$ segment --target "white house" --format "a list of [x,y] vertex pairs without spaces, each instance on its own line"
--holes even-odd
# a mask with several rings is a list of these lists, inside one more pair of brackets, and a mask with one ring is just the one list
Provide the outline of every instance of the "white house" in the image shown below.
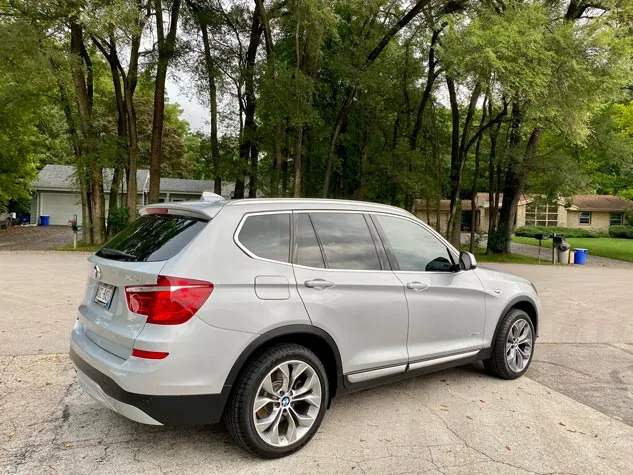
[[[50,225],[65,225],[76,215],[80,225],[82,216],[81,211],[81,202],[78,183],[75,174],[75,167],[66,165],[47,165],[39,172],[37,180],[32,185],[33,198],[31,205],[31,223],[38,223],[40,215],[48,215]],[[203,191],[213,191],[215,183],[211,180],[195,180],[171,178],[160,178],[160,202],[173,202],[199,199]],[[140,207],[148,203],[147,196],[149,189],[149,170],[137,170],[137,205]],[[111,168],[103,171],[106,213],[109,199],[109,193],[113,172]],[[226,198],[231,198],[234,186],[232,182],[223,186],[222,195]],[[125,182],[121,193],[126,193]]]

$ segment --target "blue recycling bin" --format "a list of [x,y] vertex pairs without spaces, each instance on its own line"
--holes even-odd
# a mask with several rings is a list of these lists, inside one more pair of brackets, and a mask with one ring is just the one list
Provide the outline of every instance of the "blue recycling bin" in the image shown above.
[[579,248],[575,249],[574,259],[574,263],[579,265],[583,265],[586,264],[588,256],[588,249],[582,248]]
[[48,226],[50,221],[50,216],[48,215],[40,215],[40,226]]

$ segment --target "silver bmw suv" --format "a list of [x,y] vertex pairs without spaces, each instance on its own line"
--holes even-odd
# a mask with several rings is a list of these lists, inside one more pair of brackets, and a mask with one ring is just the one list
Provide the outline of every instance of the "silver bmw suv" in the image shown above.
[[152,205],[141,210],[141,218],[116,236],[88,260],[94,265],[71,337],[70,354],[82,387],[94,398],[125,417],[146,424],[205,424],[223,421],[238,444],[261,457],[280,457],[300,449],[316,432],[333,397],[369,386],[481,360],[490,373],[508,380],[524,375],[533,355],[540,314],[539,300],[533,284],[521,278],[476,266],[474,255],[456,250],[434,230],[406,211],[386,205],[350,201],[303,199],[259,199],[227,201],[217,200]]

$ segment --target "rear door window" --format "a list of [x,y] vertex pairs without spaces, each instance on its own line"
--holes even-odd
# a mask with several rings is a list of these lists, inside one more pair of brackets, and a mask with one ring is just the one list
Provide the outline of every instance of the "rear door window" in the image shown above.
[[289,262],[290,246],[290,213],[270,213],[272,214],[252,215],[247,217],[239,232],[238,237],[239,242],[251,253],[258,257],[283,262]]
[[97,256],[115,260],[137,262],[151,262],[168,260],[182,250],[206,225],[207,221],[190,217],[162,214],[152,214],[143,216],[120,232],[108,242],[97,252]]
[[364,216],[359,213],[318,212],[310,214],[317,235],[322,245],[327,268],[334,269],[359,270],[382,270],[374,242]]

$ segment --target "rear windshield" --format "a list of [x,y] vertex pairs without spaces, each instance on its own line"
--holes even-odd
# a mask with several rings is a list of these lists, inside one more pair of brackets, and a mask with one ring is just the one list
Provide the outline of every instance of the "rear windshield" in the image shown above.
[[108,242],[97,252],[98,256],[108,259],[136,262],[151,262],[168,260],[180,251],[203,229],[208,222],[194,218],[174,215],[151,214],[143,216],[120,232]]

